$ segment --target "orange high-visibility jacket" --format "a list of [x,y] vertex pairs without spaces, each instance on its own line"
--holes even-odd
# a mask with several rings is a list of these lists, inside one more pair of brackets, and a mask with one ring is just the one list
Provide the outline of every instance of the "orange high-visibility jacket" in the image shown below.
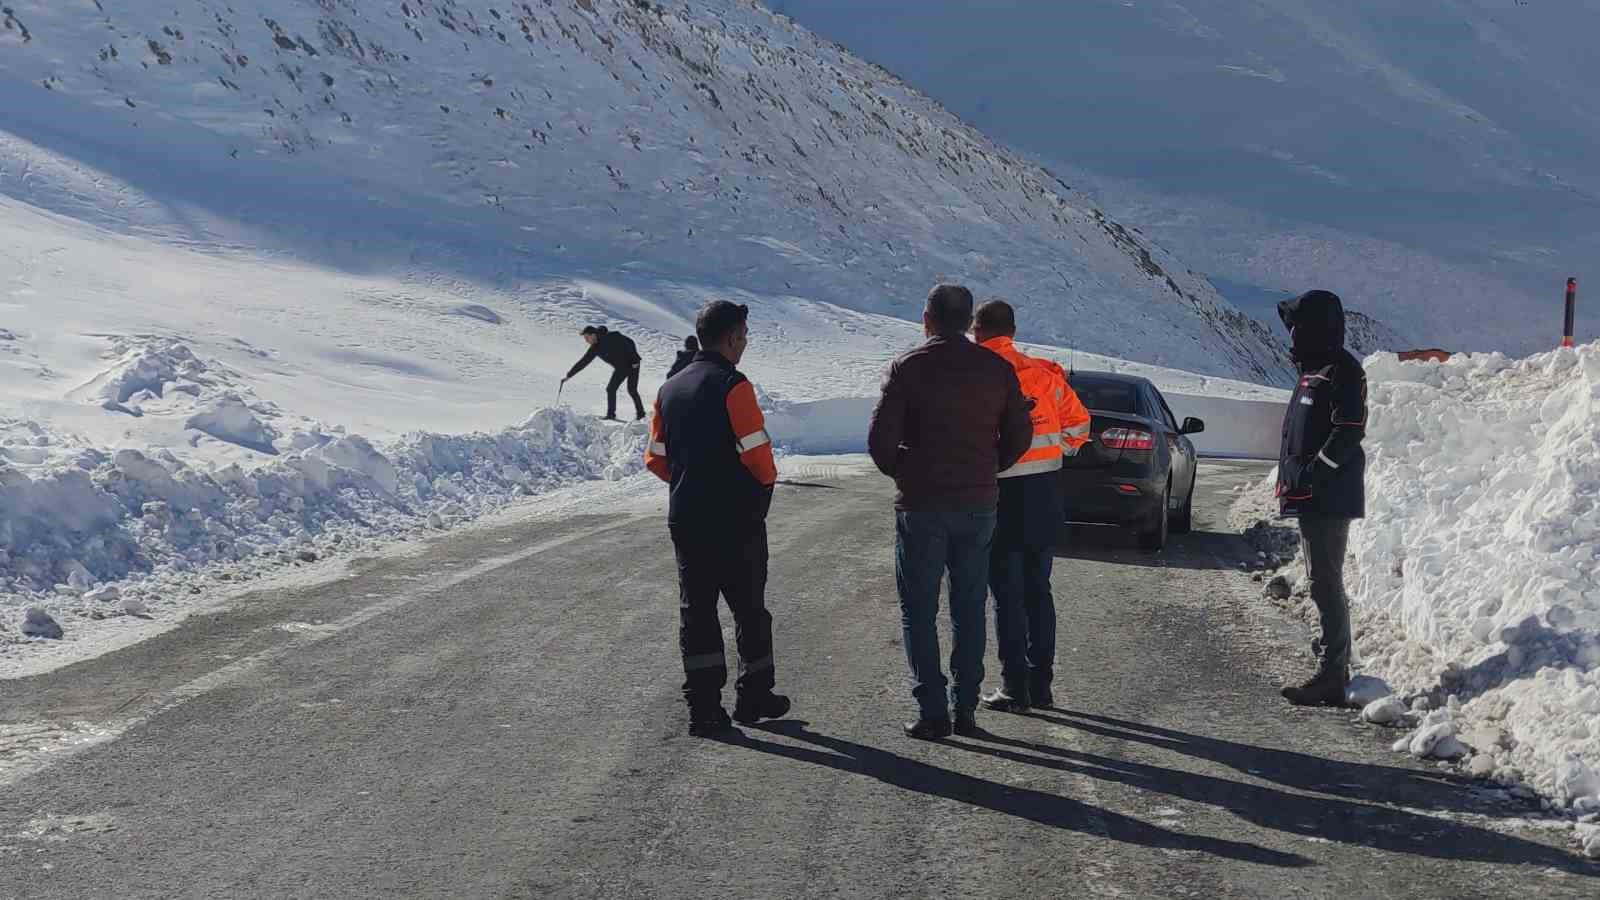
[[1056,363],[1027,356],[1017,350],[1011,337],[1000,337],[983,342],[982,346],[998,354],[1014,367],[1024,395],[1034,402],[1030,414],[1035,434],[1030,448],[1014,466],[999,473],[1000,478],[1017,477],[1060,470],[1065,453],[1075,454],[1089,436],[1090,416],[1066,381],[1065,372]]
[[1061,380],[1064,389],[1060,406],[1061,431],[1067,456],[1074,455],[1091,438],[1091,415],[1071,386],[1066,371],[1057,363],[1051,360],[1036,359],[1036,361],[1051,369]]

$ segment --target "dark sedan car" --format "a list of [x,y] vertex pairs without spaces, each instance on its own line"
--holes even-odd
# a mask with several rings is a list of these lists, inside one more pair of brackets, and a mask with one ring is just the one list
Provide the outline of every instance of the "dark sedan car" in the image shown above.
[[1091,438],[1076,455],[1067,457],[1062,471],[1068,521],[1121,525],[1135,530],[1141,546],[1155,551],[1164,548],[1169,531],[1186,532],[1191,528],[1193,494],[1197,473],[1195,448],[1186,435],[1202,432],[1205,424],[1197,418],[1186,418],[1180,427],[1159,390],[1146,378],[1108,373],[1081,371],[1071,374],[1070,384],[1092,416]]

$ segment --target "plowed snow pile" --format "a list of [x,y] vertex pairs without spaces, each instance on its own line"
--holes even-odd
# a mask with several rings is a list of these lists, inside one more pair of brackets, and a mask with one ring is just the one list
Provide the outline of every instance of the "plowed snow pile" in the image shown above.
[[[376,446],[365,438],[311,423],[260,449],[273,459],[220,467],[182,458],[167,450],[100,449],[80,438],[53,433],[34,422],[0,417],[0,658],[6,657],[6,644],[26,640],[25,615],[49,615],[74,636],[82,622],[125,616],[160,616],[184,609],[203,587],[252,579],[289,562],[310,562],[358,547],[373,547],[463,522],[503,508],[517,498],[588,479],[618,480],[640,472],[646,424],[614,425],[564,410],[545,409],[518,425],[498,432],[455,435],[412,433]],[[275,432],[260,420],[277,411],[231,394],[209,405],[218,431],[243,431],[264,440]],[[151,387],[149,396],[184,395],[179,380]]]
[[1571,771],[1569,756],[1600,769],[1600,487],[1600,344],[1513,361],[1498,355],[1457,358],[1445,363],[1402,363],[1377,356],[1367,362],[1372,385],[1368,518],[1353,531],[1352,553],[1359,572],[1350,586],[1357,606],[1386,612],[1401,626],[1406,641],[1369,641],[1364,653],[1402,687],[1435,684],[1460,698],[1462,719],[1501,727],[1510,746],[1476,748],[1493,755],[1498,767],[1526,776],[1545,792],[1576,803],[1586,796],[1600,809],[1600,783],[1591,775]]
[[1600,622],[1600,344],[1513,360],[1497,354],[1457,357],[1445,363],[1404,363],[1379,355],[1366,360],[1370,386],[1368,517],[1352,531],[1348,578],[1363,669],[1387,678],[1408,701],[1417,734],[1403,743],[1414,749],[1425,731],[1458,733],[1474,753],[1473,771],[1509,783],[1527,783],[1580,816],[1600,810]]

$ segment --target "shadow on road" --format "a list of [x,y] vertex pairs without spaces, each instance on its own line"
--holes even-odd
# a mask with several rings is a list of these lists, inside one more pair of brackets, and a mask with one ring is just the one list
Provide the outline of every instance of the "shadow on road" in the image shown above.
[[1302,867],[1314,864],[1309,858],[1252,844],[1171,831],[1069,798],[1017,786],[1007,785],[932,765],[883,750],[809,730],[806,722],[790,720],[758,725],[758,730],[790,738],[812,746],[798,746],[759,739],[748,732],[723,739],[726,743],[798,761],[862,775],[900,789],[950,799],[1050,827],[1099,836],[1126,843],[1167,850],[1192,851],[1245,862],[1280,867]]
[[1048,722],[1099,736],[1135,742],[1216,763],[1263,780],[1293,789],[1365,800],[1379,797],[1415,807],[1457,812],[1483,812],[1470,791],[1473,781],[1462,776],[1444,772],[1431,773],[1405,768],[1340,761],[1297,752],[1238,743],[1100,715],[1055,708],[1056,715],[1035,711],[1034,715]]
[[1339,761],[1201,737],[1104,717],[1068,712],[1066,717],[1035,714],[1040,719],[1096,735],[1135,741],[1217,763],[1293,789],[1337,796],[1317,796],[987,734],[983,744],[958,743],[962,749],[992,757],[1091,777],[1226,810],[1261,827],[1306,838],[1429,858],[1503,864],[1546,866],[1589,877],[1600,877],[1600,868],[1549,846],[1458,821],[1345,797],[1460,813],[1482,814],[1458,779],[1436,778],[1412,770]]
[[1133,531],[1111,526],[1071,525],[1063,529],[1053,555],[1060,559],[1074,559],[1138,567],[1201,570],[1218,570],[1235,569],[1249,549],[1237,533],[1197,531],[1170,535],[1165,551],[1155,552],[1138,548]]

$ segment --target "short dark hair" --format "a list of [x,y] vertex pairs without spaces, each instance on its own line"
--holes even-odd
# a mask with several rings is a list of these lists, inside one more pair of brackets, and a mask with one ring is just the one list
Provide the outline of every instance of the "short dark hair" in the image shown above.
[[1011,335],[1016,333],[1015,309],[1005,300],[991,297],[978,306],[975,316],[976,327],[982,331],[996,334]]
[[589,325],[583,328],[579,335],[585,336],[590,335],[603,335],[609,330],[604,326]]
[[684,350],[694,352],[700,350],[700,344],[698,339],[695,335],[691,335],[684,338]]
[[925,311],[937,333],[947,335],[964,334],[972,323],[974,298],[970,290],[963,286],[954,284],[939,284],[931,290],[926,301]]
[[727,335],[747,320],[748,308],[745,304],[736,304],[723,300],[715,300],[706,304],[698,314],[695,327],[701,346],[706,347],[715,346]]

